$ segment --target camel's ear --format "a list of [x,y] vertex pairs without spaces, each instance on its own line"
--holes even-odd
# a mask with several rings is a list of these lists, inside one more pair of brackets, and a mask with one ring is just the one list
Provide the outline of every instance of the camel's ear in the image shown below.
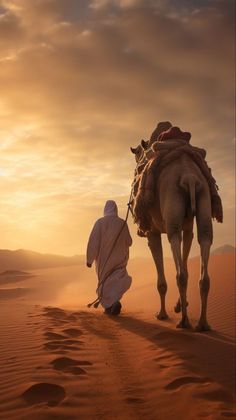
[[144,150],[147,150],[148,146],[148,141],[146,141],[142,139],[141,142],[141,144]]
[[136,148],[130,147],[131,152],[134,154],[136,153]]

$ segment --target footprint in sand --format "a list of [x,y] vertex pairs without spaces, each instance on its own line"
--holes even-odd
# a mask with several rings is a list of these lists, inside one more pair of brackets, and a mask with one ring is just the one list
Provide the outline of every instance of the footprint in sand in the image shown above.
[[52,364],[54,369],[57,370],[69,373],[72,373],[76,375],[80,375],[87,374],[85,370],[79,367],[80,366],[90,366],[93,364],[90,362],[85,360],[81,360],[73,359],[66,357],[61,357],[53,360],[51,363]]
[[[72,335],[68,336],[50,331],[46,331],[44,334],[47,340],[48,340],[45,344],[44,342],[44,347],[45,349],[50,351],[57,350],[78,350],[79,348],[83,343],[83,342],[74,338],[71,338]],[[69,329],[67,330],[72,331],[72,334],[76,335],[77,331],[76,329]],[[79,329],[78,331],[78,336],[79,334]]]
[[175,390],[179,388],[184,385],[195,383],[205,383],[209,380],[207,378],[197,377],[187,376],[183,376],[185,377],[180,377],[172,381],[164,387],[166,388],[164,389],[171,390]]
[[65,311],[59,308],[55,308],[48,307],[44,308],[44,313],[41,315],[49,317],[51,320],[51,324],[55,326],[61,327],[61,326],[66,324],[67,322],[67,315]]
[[[50,351],[54,351],[63,353],[68,350],[78,350],[83,343],[83,342],[76,338],[83,334],[80,329],[71,327],[72,328],[67,328],[62,331],[56,332],[50,331],[45,331],[44,335],[47,340],[44,344],[44,348]],[[52,307],[45,307],[43,316],[49,316],[55,324],[55,322],[58,322],[60,326],[69,321],[68,320],[72,321],[77,320],[76,316],[73,314],[68,315],[63,309]]]
[[65,329],[64,328],[63,333],[71,337],[77,337],[83,334],[82,331],[76,328],[67,328],[69,329]]
[[79,350],[79,345],[83,344],[84,343],[78,340],[61,340],[59,341],[51,341],[44,343],[44,347],[45,349],[50,351],[57,350]]
[[74,339],[65,339],[64,341],[63,339],[63,344],[67,345],[82,344],[83,344],[83,341]]
[[47,339],[50,340],[62,340],[67,339],[67,337],[63,335],[57,333],[51,332],[45,332],[45,334],[44,334]]
[[45,307],[44,310],[44,316],[49,316],[53,318],[60,319],[66,318],[67,316],[66,312],[60,308],[49,307]]
[[22,394],[22,398],[29,404],[31,405],[46,402],[49,406],[53,406],[57,405],[65,398],[66,394],[65,390],[62,386],[50,383],[38,383],[33,385],[29,388]]
[[[77,322],[78,320],[78,315],[75,311],[75,313],[69,313],[64,310],[60,308],[54,307],[45,307],[43,311],[43,316],[47,316],[51,318],[51,322],[56,326],[60,326],[73,322]],[[75,336],[81,335],[81,331],[76,329],[77,328],[68,328],[68,331],[72,330],[71,335],[70,334],[70,332],[68,333],[71,337],[73,333],[76,334],[72,336]]]

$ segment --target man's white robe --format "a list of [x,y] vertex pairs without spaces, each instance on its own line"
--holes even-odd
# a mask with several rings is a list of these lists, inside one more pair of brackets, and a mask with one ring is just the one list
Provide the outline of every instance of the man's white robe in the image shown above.
[[[130,287],[132,279],[128,274],[126,268],[129,256],[129,248],[132,244],[132,239],[130,235],[128,227],[124,220],[118,217],[116,203],[111,200],[106,202],[104,210],[104,217],[97,220],[90,235],[87,247],[87,263],[91,264],[95,261],[97,276],[98,274],[98,284],[97,293],[100,298],[100,302],[104,308],[111,307],[113,303],[120,300],[123,295]],[[122,229],[121,233],[112,251],[111,249],[121,229]],[[107,261],[107,258],[111,251],[111,255]],[[103,285],[100,284],[104,281]]]

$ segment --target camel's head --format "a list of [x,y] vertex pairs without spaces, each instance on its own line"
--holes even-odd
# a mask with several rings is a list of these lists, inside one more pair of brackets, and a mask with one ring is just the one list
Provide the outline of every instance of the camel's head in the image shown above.
[[[144,150],[141,144],[140,144],[135,148],[131,147],[130,149],[133,154],[135,155],[135,159],[138,164],[144,156]],[[142,141],[144,141],[143,139]]]

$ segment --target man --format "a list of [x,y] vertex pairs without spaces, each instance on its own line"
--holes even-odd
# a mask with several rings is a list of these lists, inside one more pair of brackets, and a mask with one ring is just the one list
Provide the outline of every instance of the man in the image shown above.
[[120,300],[125,292],[129,289],[132,279],[128,274],[126,268],[129,256],[129,248],[132,244],[132,241],[127,224],[124,220],[118,217],[118,211],[116,203],[112,200],[108,200],[105,205],[104,212],[104,217],[97,220],[90,235],[87,247],[87,266],[90,268],[95,260],[96,270],[98,277],[98,285],[97,289],[98,299],[101,304],[105,309],[105,314],[115,315],[119,315],[121,308]]

